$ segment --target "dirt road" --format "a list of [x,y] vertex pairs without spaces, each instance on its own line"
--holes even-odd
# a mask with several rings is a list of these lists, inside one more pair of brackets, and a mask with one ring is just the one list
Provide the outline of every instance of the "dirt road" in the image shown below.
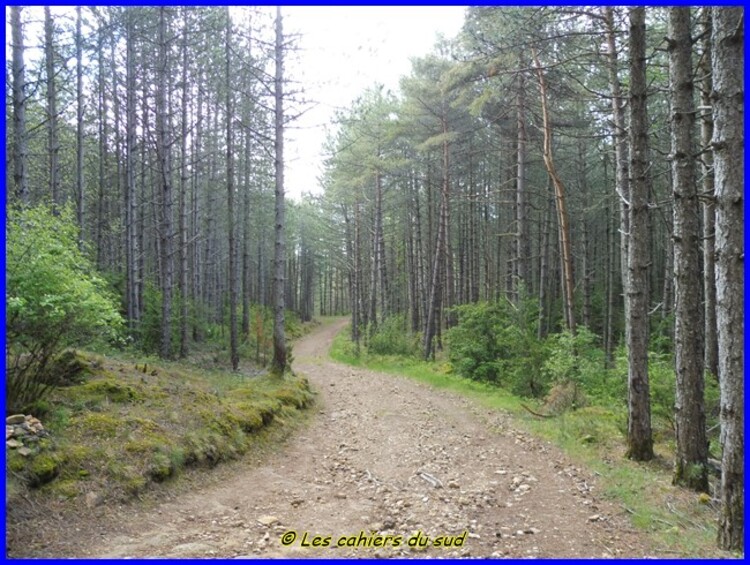
[[646,539],[631,528],[621,509],[599,497],[595,477],[571,464],[557,449],[514,429],[510,418],[455,396],[408,380],[340,365],[327,359],[327,349],[343,321],[320,328],[295,346],[295,370],[307,375],[319,395],[318,412],[309,424],[266,461],[252,468],[237,466],[219,481],[144,510],[125,508],[115,527],[102,522],[97,531],[83,527],[65,544],[48,547],[49,555],[89,557],[343,557],[430,556],[579,557],[642,556],[650,554]]

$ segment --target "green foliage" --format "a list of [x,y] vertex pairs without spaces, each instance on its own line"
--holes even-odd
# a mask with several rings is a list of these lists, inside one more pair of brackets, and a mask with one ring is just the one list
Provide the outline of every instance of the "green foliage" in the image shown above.
[[[160,353],[161,335],[162,303],[162,291],[151,282],[147,282],[144,289],[144,305],[143,316],[138,327],[136,336],[138,348],[146,354],[156,354]],[[176,288],[173,294],[172,312],[177,313],[181,312],[182,306],[182,300],[188,300],[188,314],[192,321],[197,318],[194,314],[195,307],[191,300],[184,298]],[[171,335],[172,353],[176,351],[179,346],[179,315],[172,315]],[[204,324],[197,332],[202,335],[210,333],[210,326]]]
[[368,352],[380,355],[392,355],[413,356],[419,353],[419,345],[415,336],[412,336],[407,329],[406,316],[391,316],[378,326],[375,332],[370,338],[368,345]]
[[604,369],[604,353],[598,343],[600,338],[583,326],[579,326],[575,336],[566,330],[558,334],[551,335],[547,340],[549,354],[543,366],[543,370],[548,380],[557,383],[571,383],[592,397],[602,400],[607,404],[612,400],[621,398],[622,388],[622,381],[611,372]]
[[673,313],[665,317],[659,317],[655,323],[652,323],[652,327],[650,333],[650,337],[649,350],[655,352],[663,354],[668,354],[674,351],[674,329],[675,319]]
[[56,375],[49,371],[49,364],[67,347],[76,346],[101,338],[117,341],[121,338],[122,319],[117,309],[116,300],[84,254],[78,249],[77,230],[70,208],[66,208],[55,214],[44,205],[34,208],[9,210],[6,228],[6,319],[7,411],[20,411],[43,396],[50,387],[58,384]]
[[660,418],[669,423],[670,436],[674,413],[676,379],[673,360],[671,355],[662,355],[654,353],[650,353],[649,358],[649,364],[648,368],[652,413],[655,418]]
[[521,396],[542,396],[546,391],[548,383],[541,370],[547,357],[546,344],[537,339],[536,309],[532,300],[524,299],[517,305],[505,301],[471,304],[457,307],[458,325],[446,332],[446,339],[449,346],[449,358],[457,373],[465,377],[502,386]]
[[23,495],[23,489],[42,489],[42,493],[57,498],[72,498],[94,490],[107,499],[124,500],[141,493],[151,484],[170,480],[188,466],[205,465],[211,466],[232,459],[260,444],[272,425],[279,430],[299,417],[301,411],[315,401],[306,378],[286,376],[279,380],[265,375],[249,379],[224,371],[191,370],[176,361],[165,365],[150,361],[157,373],[144,375],[138,363],[120,361],[110,356],[97,362],[89,359],[89,380],[52,390],[49,398],[53,407],[44,422],[51,438],[28,444],[32,451],[25,458],[15,449],[9,449],[7,466],[15,482],[13,486]]

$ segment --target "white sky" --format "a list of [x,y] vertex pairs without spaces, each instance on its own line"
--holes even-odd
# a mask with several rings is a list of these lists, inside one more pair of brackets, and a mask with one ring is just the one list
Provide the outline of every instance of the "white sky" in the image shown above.
[[409,74],[411,67],[410,58],[430,53],[437,39],[437,33],[451,39],[459,32],[464,20],[465,6],[362,6],[342,7],[305,6],[282,8],[285,33],[298,33],[300,51],[287,66],[287,76],[305,89],[304,97],[316,105],[289,127],[286,137],[286,194],[296,200],[305,192],[321,192],[317,179],[320,175],[323,159],[322,149],[326,136],[326,126],[332,123],[335,109],[347,108],[367,87],[379,82],[396,93],[400,77]]

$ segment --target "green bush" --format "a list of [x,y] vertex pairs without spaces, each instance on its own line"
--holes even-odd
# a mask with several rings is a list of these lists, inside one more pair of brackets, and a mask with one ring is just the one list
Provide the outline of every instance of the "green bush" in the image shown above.
[[449,358],[457,373],[468,378],[502,386],[521,396],[544,396],[549,383],[541,369],[547,357],[546,344],[537,338],[537,309],[533,300],[523,299],[518,305],[505,301],[464,305],[454,309],[459,322],[445,334],[449,347]]
[[543,366],[543,371],[550,381],[558,383],[570,383],[583,389],[588,395],[601,399],[611,399],[613,394],[618,395],[619,388],[616,375],[612,374],[604,368],[604,353],[598,343],[600,338],[583,326],[578,326],[576,336],[567,330],[553,335],[548,338],[548,349],[549,355]]
[[56,375],[48,370],[51,362],[66,348],[87,343],[97,337],[119,340],[123,322],[116,306],[117,302],[86,256],[78,248],[77,229],[70,209],[64,209],[55,214],[46,206],[9,210],[6,226],[6,395],[6,411],[20,411],[41,398],[50,387],[58,385]]
[[654,418],[661,418],[668,422],[670,431],[674,421],[675,391],[676,383],[676,378],[673,357],[671,354],[661,354],[650,352],[648,367],[651,407]]
[[[144,289],[144,310],[136,335],[138,349],[147,354],[160,354],[161,339],[162,301],[162,291],[151,282],[146,282]],[[172,297],[171,354],[175,354],[179,347],[180,339],[180,314],[182,310],[183,298],[179,290],[175,288]],[[195,305],[187,298],[188,302],[188,323],[190,328],[194,327],[195,311]],[[203,336],[207,331],[205,327],[199,327],[197,334]]]
[[380,355],[395,355],[412,356],[418,353],[418,345],[407,329],[406,320],[405,316],[392,316],[383,321],[369,340],[368,348],[368,352]]

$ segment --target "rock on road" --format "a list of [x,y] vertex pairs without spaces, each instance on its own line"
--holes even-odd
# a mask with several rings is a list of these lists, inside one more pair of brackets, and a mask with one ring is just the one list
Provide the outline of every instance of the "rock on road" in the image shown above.
[[[649,554],[649,541],[630,526],[622,508],[601,498],[593,475],[575,466],[556,448],[515,429],[511,417],[455,395],[410,380],[337,364],[326,357],[331,341],[346,321],[321,326],[294,346],[295,370],[307,376],[318,395],[317,414],[282,447],[258,465],[234,466],[229,476],[144,510],[124,507],[116,528],[80,529],[75,543],[48,547],[49,555],[87,557],[383,557],[394,556],[443,557],[639,557]],[[433,547],[438,535],[460,547]],[[280,542],[285,533],[292,542],[286,546]]]

